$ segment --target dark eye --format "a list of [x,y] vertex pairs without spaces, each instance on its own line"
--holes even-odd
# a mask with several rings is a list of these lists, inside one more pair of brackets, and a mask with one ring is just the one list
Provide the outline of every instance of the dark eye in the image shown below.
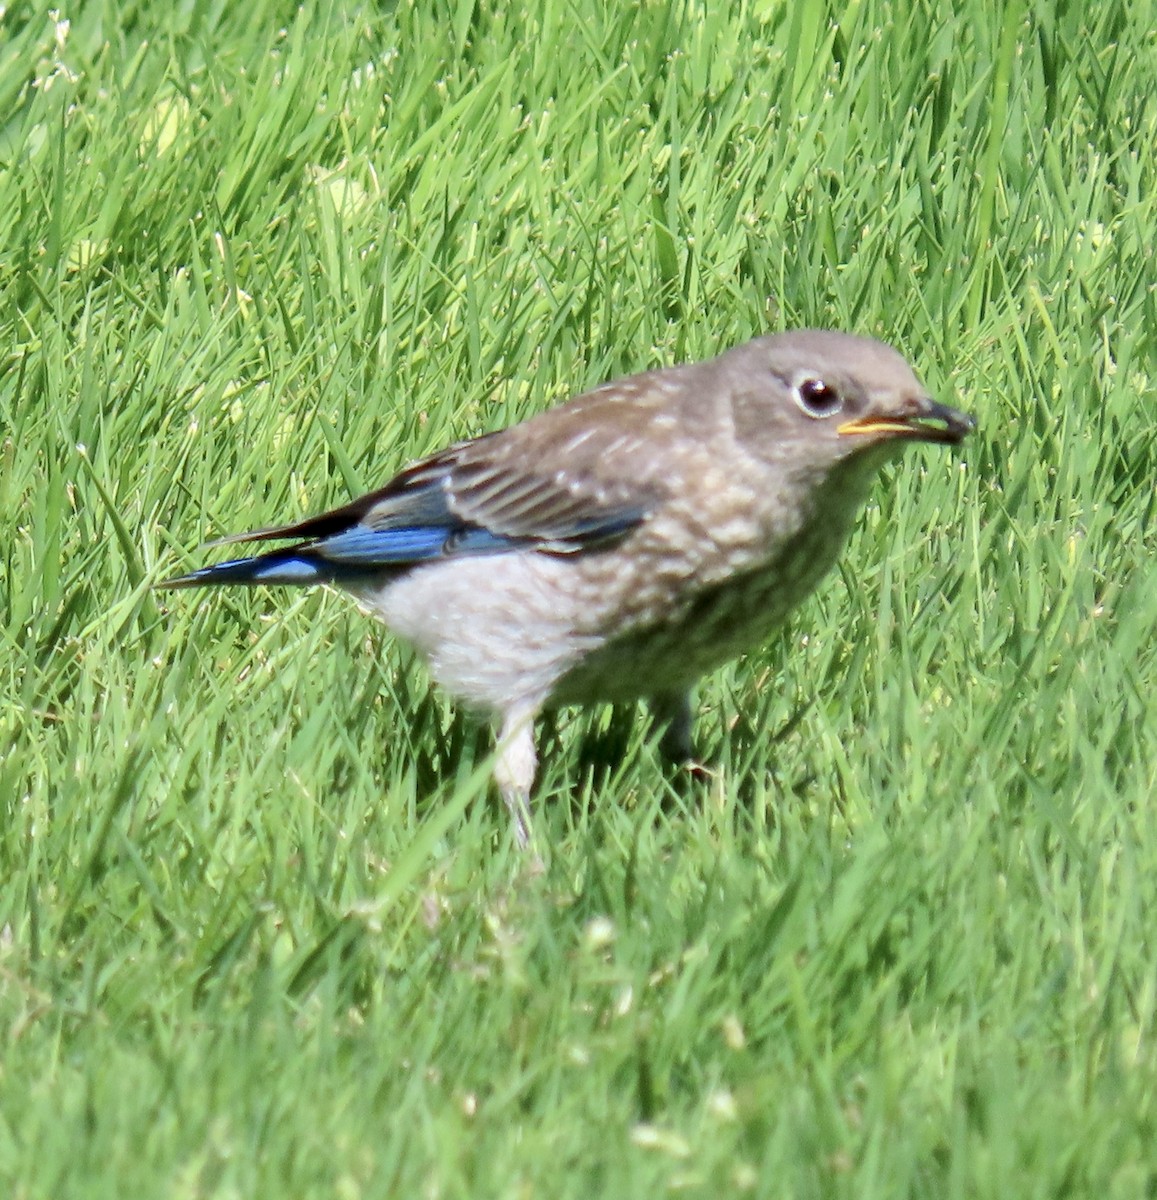
[[797,404],[806,415],[817,419],[829,417],[841,411],[843,407],[843,399],[836,389],[819,378],[804,378],[793,388],[793,396]]

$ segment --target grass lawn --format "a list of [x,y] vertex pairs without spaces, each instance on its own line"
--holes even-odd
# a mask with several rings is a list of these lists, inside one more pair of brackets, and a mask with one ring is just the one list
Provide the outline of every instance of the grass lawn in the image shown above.
[[[0,1194],[9,1197],[716,1197],[1139,1197],[1157,1192],[1157,264],[1157,46],[1151,4],[811,2],[307,5],[88,1],[0,9],[0,707]],[[435,694],[405,650],[338,595],[317,591],[152,592],[152,582],[210,559],[201,542],[338,504],[448,441],[494,429],[619,373],[711,355],[756,333],[809,324],[883,336],[914,361],[934,393],[977,414],[980,429],[959,452],[921,446],[882,479],[837,571],[773,644],[702,683],[698,734],[718,773],[690,795],[663,771],[644,722],[611,711],[561,712],[547,732],[537,820],[551,851],[541,876],[526,871],[487,783],[489,738]]]

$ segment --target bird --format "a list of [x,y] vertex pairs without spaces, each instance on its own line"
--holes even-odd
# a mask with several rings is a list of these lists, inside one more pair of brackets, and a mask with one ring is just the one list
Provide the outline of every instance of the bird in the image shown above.
[[759,336],[705,361],[660,368],[612,381],[501,430],[457,442],[405,467],[380,489],[309,519],[223,538],[211,545],[285,540],[291,545],[193,570],[157,585],[174,589],[215,585],[329,585],[345,591],[422,656],[434,681],[460,702],[498,725],[492,772],[520,847],[532,841],[531,793],[537,767],[534,723],[543,711],[561,706],[648,701],[659,731],[659,751],[675,763],[694,763],[691,690],[705,674],[765,643],[834,564],[881,468],[912,442],[958,444],[976,427],[974,418],[933,399],[901,353],[879,340],[834,330],[805,329]]

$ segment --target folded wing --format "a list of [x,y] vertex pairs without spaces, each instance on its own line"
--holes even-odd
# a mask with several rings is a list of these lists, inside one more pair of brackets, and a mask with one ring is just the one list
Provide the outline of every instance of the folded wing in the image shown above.
[[659,398],[633,380],[603,388],[521,425],[451,446],[402,470],[387,486],[331,511],[294,524],[229,537],[216,544],[298,538],[297,544],[254,557],[231,560],[165,582],[172,587],[225,583],[293,583],[352,582],[448,557],[493,554],[525,549],[556,555],[580,554],[615,544],[643,522],[666,493],[659,446],[667,426],[655,421]]

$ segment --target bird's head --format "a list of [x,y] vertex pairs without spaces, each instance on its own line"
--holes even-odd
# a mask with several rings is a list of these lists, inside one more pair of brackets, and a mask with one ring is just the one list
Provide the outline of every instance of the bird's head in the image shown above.
[[736,372],[731,393],[736,435],[756,453],[777,460],[807,461],[824,472],[851,458],[878,465],[909,441],[957,444],[976,426],[972,417],[933,400],[903,357],[887,345],[871,339],[830,331],[807,330],[759,338],[738,349],[732,367]]

